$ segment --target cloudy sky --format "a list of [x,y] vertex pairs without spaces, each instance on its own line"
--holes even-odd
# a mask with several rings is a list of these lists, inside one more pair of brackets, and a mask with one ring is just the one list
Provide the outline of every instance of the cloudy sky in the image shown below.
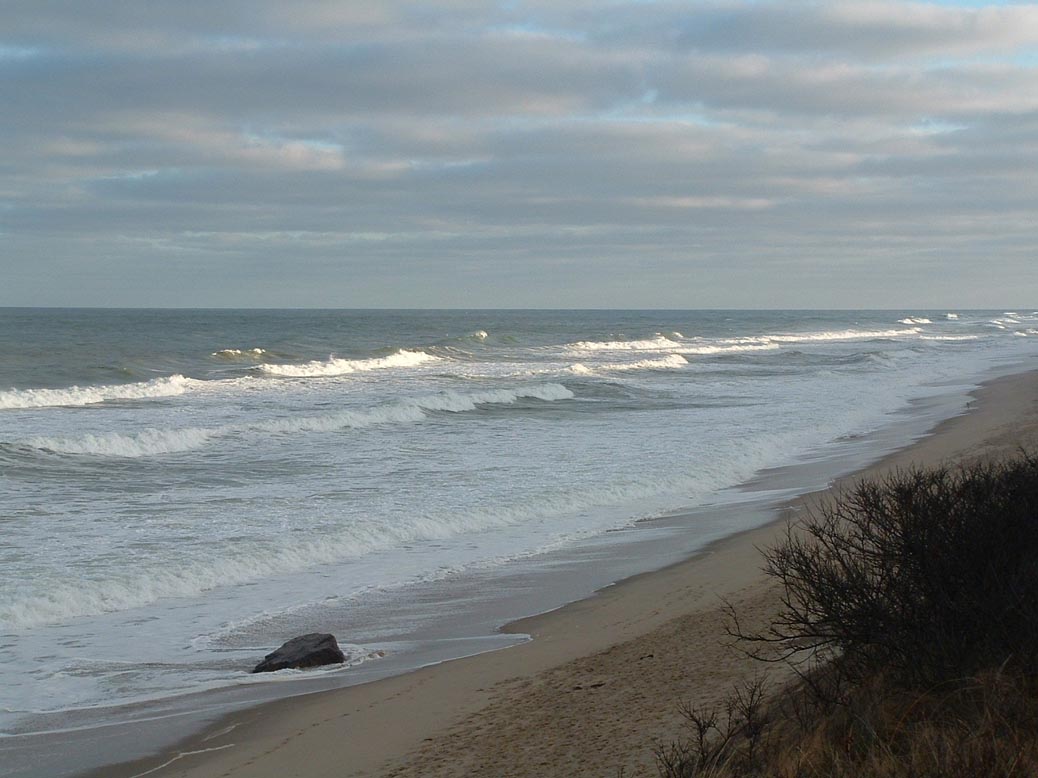
[[976,3],[513,0],[508,2],[352,0],[80,0],[3,0],[0,11],[0,305],[351,307],[992,307],[1038,305],[1038,6]]

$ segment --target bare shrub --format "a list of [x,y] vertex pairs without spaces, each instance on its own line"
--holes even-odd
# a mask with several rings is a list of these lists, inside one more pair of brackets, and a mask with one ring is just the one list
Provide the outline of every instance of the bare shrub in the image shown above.
[[902,684],[925,687],[1009,662],[1015,667],[1034,668],[1038,653],[1038,459],[1028,455],[1016,460],[996,463],[974,463],[956,469],[942,468],[899,471],[882,480],[861,482],[789,530],[784,543],[765,553],[767,571],[783,588],[782,610],[765,633],[739,636],[754,645],[775,647],[779,659],[835,660],[850,678],[861,678],[880,667]]
[[760,759],[768,750],[768,738],[773,729],[769,708],[766,704],[766,678],[760,675],[733,690],[720,707],[701,708],[688,703],[680,707],[680,711],[688,723],[691,735],[686,741],[657,746],[656,758],[659,774],[665,778],[709,778],[713,776],[741,775],[756,770]]

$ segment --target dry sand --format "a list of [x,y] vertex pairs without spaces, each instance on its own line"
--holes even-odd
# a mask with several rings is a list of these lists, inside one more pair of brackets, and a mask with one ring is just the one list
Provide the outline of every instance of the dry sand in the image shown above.
[[[535,639],[514,648],[454,661],[374,683],[274,702],[231,716],[167,754],[99,772],[106,776],[169,776],[257,778],[379,776],[620,776],[654,775],[653,743],[681,737],[679,704],[686,701],[704,704],[721,699],[734,685],[751,677],[761,669],[730,646],[724,631],[723,597],[733,604],[747,624],[762,623],[775,610],[777,591],[761,572],[760,548],[771,545],[784,533],[785,520],[716,543],[694,558],[657,572],[634,577],[559,610],[512,624],[508,630],[530,633]],[[1038,449],[1038,373],[1027,373],[995,380],[977,392],[968,413],[942,423],[930,435],[864,471],[869,475],[902,466],[1012,453],[1022,446]],[[797,501],[799,505],[820,498],[817,493]]]

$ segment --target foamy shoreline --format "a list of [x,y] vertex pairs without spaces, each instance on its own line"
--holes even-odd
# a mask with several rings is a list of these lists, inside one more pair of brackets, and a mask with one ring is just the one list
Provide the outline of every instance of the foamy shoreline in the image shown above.
[[[414,773],[418,758],[422,775],[491,775],[598,774],[626,763],[629,771],[644,768],[652,761],[647,738],[672,736],[678,725],[674,707],[682,698],[718,695],[752,668],[719,646],[721,614],[717,605],[720,594],[736,600],[744,611],[762,617],[769,611],[769,588],[758,573],[758,546],[770,543],[782,526],[776,522],[714,543],[703,553],[657,572],[636,576],[555,611],[510,624],[506,631],[533,634],[534,640],[511,649],[452,661],[364,685],[272,702],[230,716],[164,754],[94,773],[109,776],[137,776],[165,764],[152,775],[369,775]],[[1038,416],[1032,398],[1038,395],[1038,373],[1024,373],[994,380],[979,391],[973,412],[943,421],[928,437],[866,469],[869,473],[914,462],[932,462],[977,453],[995,453],[1038,441]],[[550,768],[530,761],[533,754],[546,755]]]

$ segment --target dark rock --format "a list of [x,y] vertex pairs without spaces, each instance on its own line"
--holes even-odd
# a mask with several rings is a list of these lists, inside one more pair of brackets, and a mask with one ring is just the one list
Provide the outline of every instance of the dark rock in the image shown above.
[[339,648],[335,638],[332,634],[313,633],[294,638],[288,641],[275,651],[267,655],[252,671],[253,673],[270,672],[288,668],[300,669],[345,662],[345,656]]

